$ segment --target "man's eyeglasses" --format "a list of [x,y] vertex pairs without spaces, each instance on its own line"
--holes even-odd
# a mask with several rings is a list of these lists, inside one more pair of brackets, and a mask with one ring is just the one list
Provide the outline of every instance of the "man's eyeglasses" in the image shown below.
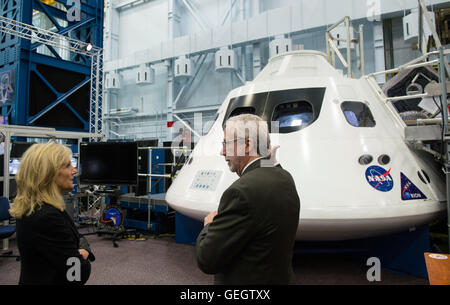
[[227,145],[225,144],[236,142],[236,141],[246,139],[244,138],[238,138],[236,139],[227,141],[223,141],[222,143],[222,147],[224,147]]

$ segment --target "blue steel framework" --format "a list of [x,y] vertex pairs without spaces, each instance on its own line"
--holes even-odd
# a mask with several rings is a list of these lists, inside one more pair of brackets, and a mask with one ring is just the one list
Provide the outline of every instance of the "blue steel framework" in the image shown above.
[[[89,125],[89,117],[85,118],[70,105],[66,99],[91,81],[91,68],[96,67],[99,63],[92,63],[90,57],[70,52],[70,60],[63,60],[52,46],[45,45],[55,57],[38,54],[36,49],[42,44],[25,39],[21,39],[13,34],[0,33],[0,74],[13,70],[16,78],[12,81],[14,93],[13,100],[2,104],[2,116],[9,116],[10,124],[21,125],[35,125],[36,121],[44,115],[51,112],[54,107],[61,104],[68,108],[74,117],[82,123],[82,131],[92,131]],[[80,11],[80,21],[68,22],[67,12],[45,4],[39,0],[0,0],[0,15],[18,21],[32,25],[33,10],[39,11],[47,16],[57,28],[56,33],[67,36],[85,42],[89,42],[93,45],[102,48],[103,44],[103,18],[104,0],[82,0]],[[32,72],[36,75],[55,96],[55,100],[37,113],[32,116],[29,115],[30,87],[30,76]],[[40,65],[77,73],[84,76],[80,82],[65,92],[57,91],[51,80],[45,78],[36,68]],[[66,0],[54,0],[64,6],[66,10],[70,10]],[[67,20],[67,26],[62,26],[58,20]],[[101,90],[101,88],[91,88],[91,90]],[[3,85],[1,91],[5,91]],[[88,112],[89,108],[84,110]]]

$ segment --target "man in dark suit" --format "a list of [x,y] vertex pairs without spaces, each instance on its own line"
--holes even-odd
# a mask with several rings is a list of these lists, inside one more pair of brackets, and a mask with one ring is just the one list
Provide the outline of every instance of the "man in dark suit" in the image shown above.
[[243,284],[295,284],[295,279],[292,266],[292,255],[299,218],[300,203],[295,184],[290,174],[279,166],[275,167],[269,157],[270,139],[268,133],[267,123],[257,116],[246,114],[229,118],[226,125],[222,153],[231,171],[237,173],[240,178],[231,185],[222,195],[218,210],[205,217],[203,229],[198,236],[196,248],[198,266],[206,274],[215,274],[214,283],[230,285]]

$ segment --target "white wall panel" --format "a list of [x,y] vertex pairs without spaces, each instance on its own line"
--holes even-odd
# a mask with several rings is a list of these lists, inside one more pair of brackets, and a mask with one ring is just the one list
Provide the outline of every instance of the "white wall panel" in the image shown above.
[[256,40],[264,38],[268,36],[268,24],[267,20],[268,16],[267,12],[264,12],[249,19],[248,22],[248,40]]
[[[312,1],[307,2],[302,0],[302,8],[301,6],[302,14],[303,29],[313,28],[325,25],[327,22],[325,19],[325,8],[326,10],[325,0],[318,0]],[[339,3],[339,1],[335,1],[337,6]]]
[[170,40],[168,41],[163,41],[161,45],[162,45],[162,55],[165,59],[166,58],[174,57],[174,40]]
[[162,51],[162,44],[158,44],[149,49],[148,58],[148,62],[156,61],[157,59],[162,57],[163,56]]
[[207,50],[213,48],[213,42],[212,37],[213,33],[212,29],[207,31],[201,32],[193,34],[192,36],[193,46],[192,44],[193,51],[202,51]]
[[268,36],[274,36],[291,32],[291,9],[290,5],[285,7],[279,8],[268,11]]
[[232,36],[231,25],[229,24],[225,24],[224,26],[220,26],[213,29],[213,45],[216,47],[220,47],[230,45],[232,42]]
[[[295,44],[303,44],[310,49],[325,50],[325,28],[348,15],[353,19],[355,24],[364,23],[366,73],[376,70],[375,64],[378,60],[382,65],[382,60],[375,59],[376,42],[383,37],[373,37],[374,23],[368,18],[382,14],[389,14],[389,19],[393,16],[403,16],[404,11],[417,7],[417,0],[349,0],[238,0],[222,26],[222,22],[233,0],[188,0],[195,8],[199,17],[208,28],[203,30],[181,0],[174,0],[174,9],[175,17],[173,36],[168,38],[168,0],[151,0],[135,6],[118,10],[114,20],[104,25],[112,28],[104,32],[117,41],[117,51],[111,48],[104,66],[104,71],[119,70],[123,78],[123,88],[111,103],[111,108],[129,107],[138,108],[139,112],[136,122],[150,120],[147,114],[159,114],[158,120],[165,124],[162,114],[167,112],[171,94],[168,89],[171,83],[175,88],[173,99],[183,84],[176,79],[169,83],[166,66],[156,63],[155,83],[148,86],[139,86],[135,84],[135,68],[144,63],[154,63],[194,52],[209,51],[232,44],[260,42],[263,66],[269,56],[267,50],[269,38],[289,33]],[[218,73],[214,71],[214,58],[210,53],[191,87],[187,89],[187,94],[177,106],[178,109],[220,104],[229,91],[242,84],[233,72]],[[408,58],[411,54],[410,46],[396,44],[398,50],[394,53],[396,58]],[[132,133],[143,132],[139,137],[149,137],[149,130],[135,125],[123,129]],[[425,0],[427,5],[432,5],[449,2],[441,0]],[[249,70],[253,69],[251,53],[246,60]],[[396,32],[393,39],[396,43],[401,34]],[[243,53],[237,52],[239,63]],[[241,11],[240,4],[244,4],[246,11]],[[245,20],[241,18],[250,16],[253,17]],[[378,55],[383,56],[381,48]]]
[[301,3],[297,3],[291,6],[291,23],[292,31],[300,31],[304,29],[303,20],[303,14],[302,7]]
[[191,36],[187,35],[187,36],[178,37],[174,39],[174,56],[179,56],[191,53]]
[[240,21],[232,23],[231,27],[232,35],[232,43],[235,44],[244,42],[248,40],[248,24],[247,20],[243,20],[245,21]]
[[[313,1],[301,0],[290,0],[291,5],[281,7],[272,0],[266,0],[263,6],[267,8],[278,7],[258,14],[247,20],[247,26],[245,32],[244,21],[230,23],[226,22],[224,26],[214,27],[211,46],[207,30],[190,33],[190,52],[195,52],[243,42],[263,39],[267,37],[329,25],[334,23],[344,16],[348,15],[355,19],[371,17],[375,15],[403,11],[417,6],[417,0],[404,0],[400,1],[386,0],[342,0],[317,0]],[[185,47],[180,44],[174,47],[174,42],[167,41],[167,6],[165,1],[161,0],[144,4],[138,14],[121,14],[120,57],[128,56],[134,56],[134,51],[144,49],[148,45],[162,42],[162,56],[156,60],[163,60],[179,54]],[[208,15],[208,23],[213,19],[208,14],[208,8],[213,16],[222,16],[231,3],[231,1],[218,2],[211,0],[204,2],[191,0],[203,15]],[[105,65],[107,72],[110,67],[121,69],[128,67],[116,63],[112,65]],[[426,4],[436,4],[446,2],[441,0],[428,0]],[[154,25],[150,26],[155,19],[160,20]],[[184,14],[190,14],[187,10],[183,9]],[[184,30],[186,26],[176,25]],[[187,20],[187,16],[181,18]],[[196,23],[192,19],[190,23]]]
[[119,57],[131,56],[137,51],[149,48],[149,47],[162,41],[168,40],[168,10],[166,1],[154,1],[140,6],[138,11],[131,9],[125,10],[120,13],[119,47]]
[[146,62],[148,60],[150,53],[150,49],[146,49],[146,50],[139,51],[134,53],[135,61],[138,63],[142,62]]
[[[343,17],[348,16],[353,19],[354,18],[360,18],[363,16],[356,17],[354,13],[354,4],[358,3],[365,6],[366,4],[366,0],[356,0],[358,1],[350,0],[338,0],[340,1],[332,0],[323,0],[325,9],[321,12],[327,21],[331,25],[343,18]],[[333,23],[332,20],[336,20]]]

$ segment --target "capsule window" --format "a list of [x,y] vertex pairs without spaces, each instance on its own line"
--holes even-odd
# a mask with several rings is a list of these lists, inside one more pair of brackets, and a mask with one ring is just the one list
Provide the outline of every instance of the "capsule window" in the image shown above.
[[298,130],[312,123],[314,119],[314,115],[312,106],[309,102],[305,101],[299,101],[297,102],[292,102],[280,104],[276,107],[273,116],[273,121],[278,122],[280,130],[286,128],[290,128]]
[[421,181],[425,184],[429,184],[431,181],[427,173],[423,170],[419,170],[417,173]]
[[368,106],[361,102],[344,102],[341,104],[341,108],[348,123],[355,127],[374,127],[376,124],[372,114]]
[[235,109],[234,109],[230,115],[229,118],[243,114],[255,114],[255,110],[256,111],[254,107],[240,107]]

